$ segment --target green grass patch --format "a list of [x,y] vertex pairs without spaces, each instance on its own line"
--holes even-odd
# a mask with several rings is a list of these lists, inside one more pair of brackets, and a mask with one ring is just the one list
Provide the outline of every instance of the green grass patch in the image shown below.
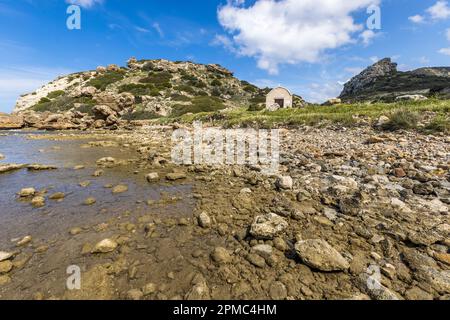
[[448,116],[440,115],[435,117],[432,121],[425,126],[423,130],[427,133],[436,133],[440,132],[445,133],[450,133],[450,119]]
[[403,109],[399,109],[390,115],[390,120],[382,126],[382,129],[388,131],[393,131],[413,129],[417,128],[419,118],[417,113],[409,110]]
[[[344,104],[336,106],[326,106],[310,105],[304,108],[288,109],[282,109],[272,112],[266,110],[258,111],[249,111],[247,106],[223,112],[223,119],[215,121],[215,124],[227,127],[235,126],[240,127],[248,126],[269,128],[283,126],[308,125],[316,125],[339,124],[345,126],[351,126],[356,124],[359,119],[364,119],[370,121],[376,121],[381,115],[385,115],[389,117],[394,117],[394,122],[392,128],[414,128],[414,120],[409,117],[410,113],[419,115],[424,112],[433,112],[440,116],[444,116],[448,118],[450,108],[450,101],[444,100],[436,100],[432,99],[427,101],[411,102],[383,103],[378,103],[370,104],[366,103],[350,104]],[[193,106],[187,106],[173,113],[173,116],[178,117],[175,121],[186,122],[190,122],[196,120],[210,121],[211,117],[215,110],[204,110],[208,108],[200,108],[194,112],[188,109]],[[407,111],[408,115],[403,119],[397,114],[404,113]],[[441,124],[436,123],[434,127],[443,127],[442,120],[439,120]],[[193,115],[185,115],[189,112],[195,113]]]

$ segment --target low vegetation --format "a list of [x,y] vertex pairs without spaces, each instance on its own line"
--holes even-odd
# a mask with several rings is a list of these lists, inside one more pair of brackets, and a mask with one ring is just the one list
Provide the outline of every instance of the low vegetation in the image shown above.
[[197,114],[197,113],[214,112],[220,110],[225,109],[225,106],[221,100],[215,97],[203,96],[201,97],[196,97],[191,100],[191,104],[187,105],[183,105],[179,104],[173,106],[172,117],[178,117],[188,113]]
[[123,79],[124,79],[124,73],[121,71],[109,71],[104,74],[98,76],[90,80],[87,85],[92,86],[102,91],[106,90],[106,89],[109,85],[117,82]]
[[119,93],[128,92],[134,95],[135,96],[158,96],[160,92],[160,89],[159,89],[152,84],[150,83],[146,83],[148,84],[126,84],[119,87]]
[[[178,117],[177,121],[186,122],[191,122],[195,120],[212,121],[219,125],[227,127],[242,126],[253,126],[269,128],[281,126],[298,125],[319,125],[334,124],[346,126],[355,125],[362,121],[374,123],[382,114],[390,118],[389,123],[382,127],[386,130],[413,129],[417,127],[422,114],[429,112],[436,114],[436,118],[424,128],[430,132],[444,131],[449,129],[450,101],[442,100],[429,100],[427,101],[414,102],[380,103],[370,104],[366,103],[326,106],[310,105],[304,108],[294,109],[283,109],[273,112],[265,110],[258,111],[253,105],[249,108],[239,108],[220,112],[223,116],[217,120],[211,117],[217,110],[206,111],[203,109],[196,112],[189,111],[189,106],[181,112],[176,112],[172,115]],[[161,119],[162,123],[169,119]],[[187,115],[188,111],[194,113]]]

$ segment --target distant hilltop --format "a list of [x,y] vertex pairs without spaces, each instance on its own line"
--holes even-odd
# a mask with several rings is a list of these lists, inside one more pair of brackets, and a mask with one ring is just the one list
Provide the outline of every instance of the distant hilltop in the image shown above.
[[387,102],[394,101],[396,98],[408,95],[417,95],[425,97],[430,97],[435,96],[439,98],[450,98],[450,67],[427,67],[405,72],[397,71],[397,64],[392,62],[390,58],[385,58],[367,68],[344,85],[344,88],[339,98],[344,102],[379,101],[383,101]]

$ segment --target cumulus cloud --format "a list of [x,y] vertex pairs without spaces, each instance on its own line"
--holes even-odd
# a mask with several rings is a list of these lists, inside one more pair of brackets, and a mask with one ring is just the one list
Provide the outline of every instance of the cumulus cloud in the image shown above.
[[360,38],[361,38],[364,45],[367,46],[372,43],[373,39],[377,37],[381,33],[377,33],[372,30],[365,30],[360,34]]
[[417,14],[419,15],[415,15],[408,18],[408,19],[414,23],[420,24],[421,23],[425,22],[425,20],[424,16]]
[[100,4],[104,1],[102,0],[66,0],[67,3],[78,5],[84,8],[90,8],[97,4]]
[[423,23],[427,21],[428,20],[432,21],[443,20],[450,18],[450,6],[447,0],[439,0],[432,6],[427,9],[423,15],[418,14],[410,17],[408,19],[414,23]]
[[[233,0],[218,9],[218,18],[220,23],[232,36],[233,44],[239,54],[256,58],[259,68],[267,70],[270,74],[277,74],[279,64],[295,64],[303,62],[314,63],[319,61],[325,51],[329,49],[335,49],[347,44],[355,43],[358,39],[353,36],[363,32],[363,26],[355,23],[352,14],[367,7],[372,4],[379,4],[381,0],[305,0],[301,1],[295,0],[257,0],[253,5],[246,7],[240,0],[237,6]],[[375,36],[366,32],[362,37],[363,41],[369,41]]]
[[439,0],[441,1],[437,1],[437,3],[431,7],[427,9],[427,12],[433,20],[439,20],[446,19],[450,17],[450,7],[448,2],[447,1]]

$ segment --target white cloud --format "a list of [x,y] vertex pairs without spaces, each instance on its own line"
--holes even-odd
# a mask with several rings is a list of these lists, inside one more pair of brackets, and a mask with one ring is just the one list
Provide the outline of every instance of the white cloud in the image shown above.
[[339,96],[342,91],[343,87],[343,83],[338,81],[334,82],[323,82],[319,84],[318,83],[314,83],[309,86],[305,92],[304,97],[306,100],[315,103],[322,103],[328,100]]
[[215,46],[221,46],[230,51],[234,53],[238,53],[235,47],[234,46],[233,42],[228,36],[224,35],[216,35],[212,41],[211,44]]
[[84,8],[88,8],[92,7],[97,4],[100,4],[104,1],[102,0],[66,0],[67,3],[78,5]]
[[418,24],[420,23],[424,23],[425,21],[425,20],[424,16],[417,14],[419,15],[415,15],[408,18],[411,21]]
[[154,22],[152,25],[152,26],[158,33],[161,38],[165,37],[164,36],[164,33],[159,23],[158,22]]
[[151,31],[147,29],[142,27],[136,26],[135,25],[135,29],[140,32],[143,33],[148,33]]
[[432,6],[427,9],[426,8],[425,14],[421,15],[419,14],[409,17],[408,19],[414,23],[421,24],[419,23],[424,23],[428,20],[432,21],[443,20],[450,18],[450,6],[447,0],[439,0]]
[[[319,61],[326,50],[335,49],[347,44],[351,44],[357,42],[352,36],[363,31],[363,27],[354,21],[352,14],[372,4],[379,4],[381,0],[305,0],[301,1],[295,0],[257,0],[251,7],[237,6],[230,2],[218,10],[218,18],[220,23],[232,36],[233,43],[240,55],[255,57],[258,63],[258,67],[267,71],[272,74],[277,74],[279,64],[297,64],[302,62],[315,63]],[[365,39],[370,41],[370,35],[366,33]]]
[[359,36],[362,40],[363,44],[366,46],[370,45],[372,43],[373,39],[380,35],[380,33],[377,33],[372,30],[364,30]]
[[450,41],[450,28],[445,31],[445,32],[447,40]]
[[431,7],[427,9],[427,12],[433,20],[439,20],[446,19],[450,17],[450,7],[447,1],[439,0],[436,4]]
[[438,52],[445,55],[450,56],[450,48],[443,48],[438,51]]

